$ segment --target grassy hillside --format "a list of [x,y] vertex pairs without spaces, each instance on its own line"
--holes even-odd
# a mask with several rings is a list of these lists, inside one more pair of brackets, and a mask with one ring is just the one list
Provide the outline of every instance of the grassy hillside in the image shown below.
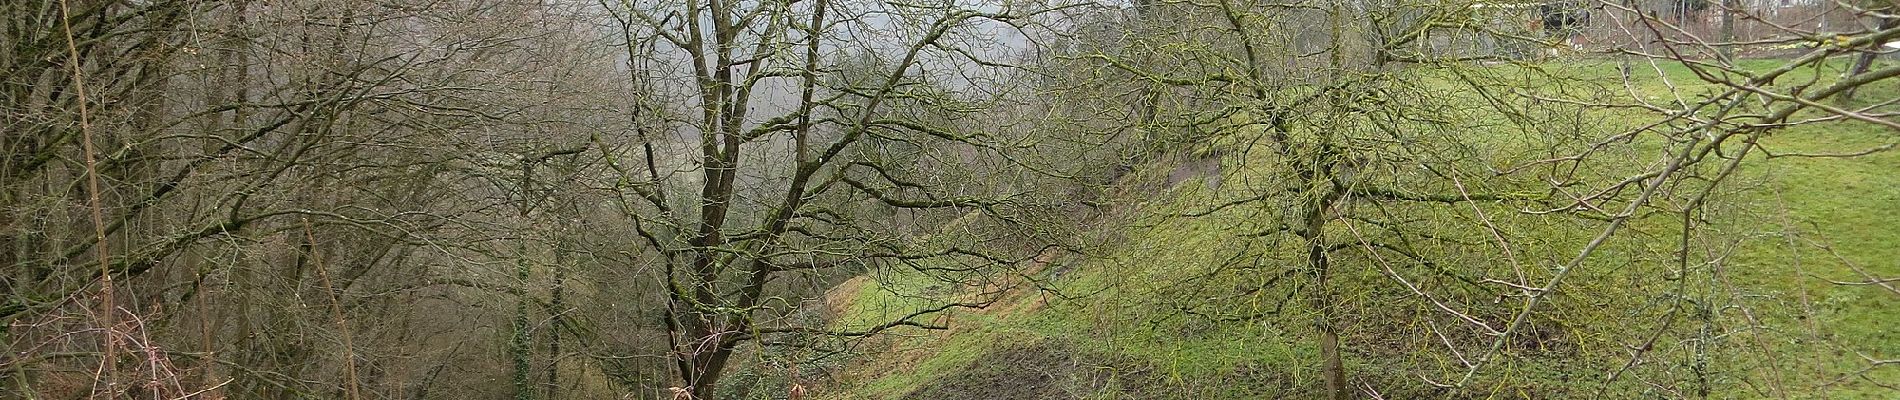
[[[1850,153],[1892,146],[1900,137],[1883,126],[1846,122],[1780,130],[1761,142],[1776,158],[1757,150],[1695,224],[1693,267],[1674,268],[1681,221],[1666,215],[1642,217],[1591,260],[1534,318],[1531,328],[1460,391],[1430,384],[1457,380],[1483,338],[1465,337],[1427,302],[1405,300],[1413,294],[1391,276],[1409,277],[1425,290],[1454,291],[1462,274],[1498,275],[1514,267],[1537,283],[1596,231],[1591,226],[1519,213],[1517,208],[1494,204],[1402,210],[1432,232],[1483,242],[1487,233],[1461,231],[1456,222],[1492,218],[1517,243],[1511,261],[1447,246],[1440,266],[1394,270],[1383,260],[1346,260],[1338,271],[1348,375],[1366,396],[1483,398],[1684,397],[1754,398],[1893,398],[1900,366],[1873,363],[1900,357],[1900,293],[1878,285],[1840,284],[1900,274],[1900,152],[1882,151],[1851,158],[1788,157],[1797,153]],[[1320,385],[1312,310],[1293,298],[1304,289],[1279,254],[1298,250],[1290,244],[1254,237],[1273,210],[1231,210],[1193,218],[1171,216],[1220,204],[1276,172],[1264,156],[1242,151],[1224,159],[1227,183],[1218,191],[1193,181],[1156,192],[1144,189],[1167,180],[1172,164],[1148,165],[1123,182],[1109,234],[1115,238],[1102,255],[1053,259],[1025,279],[1047,280],[1052,290],[1018,290],[1005,303],[949,317],[950,331],[911,330],[863,344],[833,380],[816,391],[826,397],[885,399],[1089,398],[1093,399],[1318,397]],[[929,289],[925,279],[893,272],[860,277],[830,294],[841,325],[864,324],[920,306],[906,296]],[[1710,91],[1680,68],[1663,68],[1668,80],[1639,72],[1629,90],[1655,99]],[[1655,117],[1627,111],[1605,111],[1588,117],[1607,133],[1642,124]],[[1614,64],[1571,67],[1565,74],[1608,77],[1617,73]],[[1520,304],[1504,293],[1493,304],[1462,304],[1506,314]],[[1508,124],[1473,123],[1472,135],[1509,128]]]

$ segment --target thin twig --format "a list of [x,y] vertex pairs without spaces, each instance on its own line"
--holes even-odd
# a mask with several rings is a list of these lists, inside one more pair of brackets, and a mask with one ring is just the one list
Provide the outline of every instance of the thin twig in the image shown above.
[[114,296],[106,235],[97,166],[96,150],[90,124],[85,86],[80,64],[80,58],[70,21],[71,15],[67,0],[60,0],[61,22],[69,57],[66,62],[70,67],[72,82],[75,94],[83,146],[84,160],[88,182],[87,190],[91,219],[95,229],[95,256],[100,268],[101,291],[100,296],[101,324],[107,331],[103,338],[104,349],[99,368],[95,373],[94,385],[91,391],[91,398],[98,398],[100,392],[98,386],[100,382],[106,382],[106,392],[110,394],[114,390],[112,381],[116,348],[116,338],[113,332],[115,324]]

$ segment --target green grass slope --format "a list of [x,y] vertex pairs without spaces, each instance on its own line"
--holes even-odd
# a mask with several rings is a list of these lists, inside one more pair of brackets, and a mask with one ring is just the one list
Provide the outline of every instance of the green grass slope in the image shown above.
[[[1579,271],[1539,312],[1530,327],[1462,390],[1433,385],[1457,380],[1486,339],[1467,335],[1428,302],[1403,300],[1415,293],[1391,278],[1402,275],[1425,291],[1457,291],[1460,274],[1503,275],[1513,267],[1537,284],[1596,231],[1592,226],[1518,213],[1514,207],[1491,205],[1404,210],[1441,234],[1484,242],[1487,232],[1461,232],[1453,222],[1493,218],[1520,250],[1510,262],[1450,247],[1434,250],[1449,260],[1440,272],[1427,267],[1392,269],[1382,260],[1344,260],[1337,273],[1348,376],[1364,397],[1392,398],[1900,398],[1900,366],[1881,361],[1900,359],[1900,292],[1865,280],[1900,275],[1900,151],[1878,151],[1852,158],[1792,156],[1879,150],[1900,141],[1900,134],[1871,124],[1848,122],[1785,129],[1768,137],[1696,224],[1694,265],[1686,271],[1673,268],[1680,221],[1666,215],[1639,219]],[[1300,300],[1303,276],[1288,271],[1286,254],[1299,251],[1291,242],[1258,239],[1261,218],[1278,210],[1234,210],[1196,218],[1167,217],[1227,201],[1232,192],[1275,173],[1265,159],[1229,156],[1227,186],[1219,192],[1192,182],[1157,193],[1124,187],[1112,245],[1098,257],[1055,258],[1034,277],[1051,283],[1056,292],[1022,289],[997,306],[947,316],[948,331],[905,330],[863,343],[833,380],[815,388],[819,397],[841,399],[987,399],[991,398],[1190,399],[1315,398],[1322,395],[1313,311]],[[894,272],[860,277],[830,294],[841,325],[865,324],[922,307],[909,295],[930,289],[925,278]],[[1679,67],[1663,67],[1667,80],[1650,77],[1628,86],[1641,96],[1693,96],[1708,90]],[[1445,300],[1460,309],[1492,310],[1478,320],[1509,315],[1521,302],[1501,296],[1491,305],[1474,295]],[[1628,128],[1653,117],[1608,112],[1594,117],[1610,129]],[[1150,183],[1166,179],[1170,165],[1150,165],[1126,181]],[[1567,72],[1581,76],[1615,74],[1614,66],[1589,65]],[[1863,90],[1863,98],[1892,98],[1899,89],[1888,84]]]

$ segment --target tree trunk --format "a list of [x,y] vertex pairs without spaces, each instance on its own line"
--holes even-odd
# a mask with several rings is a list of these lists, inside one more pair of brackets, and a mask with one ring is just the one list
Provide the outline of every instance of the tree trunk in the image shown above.
[[1325,381],[1326,399],[1341,400],[1347,398],[1350,392],[1347,386],[1337,330],[1333,295],[1329,283],[1330,267],[1328,251],[1329,246],[1323,233],[1326,212],[1343,194],[1344,188],[1330,175],[1334,173],[1337,157],[1336,152],[1330,146],[1322,145],[1316,157],[1319,164],[1306,174],[1309,187],[1322,187],[1303,211],[1303,226],[1299,235],[1307,242],[1307,265],[1314,280],[1314,291],[1309,300],[1317,315],[1315,324],[1320,336],[1319,343],[1322,360],[1322,373]]
[[[708,354],[692,356],[691,371],[684,371],[683,376],[690,374],[687,380],[693,400],[713,400],[717,397],[715,392],[717,388],[718,381],[723,377],[726,363],[735,347],[723,345],[711,350]],[[715,337],[701,337],[701,341],[720,340]]]
[[523,258],[516,261],[516,276],[518,289],[514,319],[511,323],[512,331],[509,348],[513,370],[512,381],[515,391],[513,398],[517,400],[534,400],[534,393],[529,377],[531,365],[529,359],[531,355],[529,329],[528,324],[529,300],[528,296],[529,288],[527,284],[530,274],[530,267],[525,258],[525,244],[518,244],[518,256]]
[[1327,281],[1327,267],[1326,247],[1321,240],[1310,240],[1308,264],[1314,266],[1317,277],[1313,304],[1318,313],[1317,328],[1320,334],[1319,344],[1323,361],[1322,372],[1326,384],[1327,398],[1335,400],[1342,400],[1348,398],[1349,390],[1346,384],[1337,328],[1334,323],[1332,294]]
[[[1305,174],[1306,187],[1320,191],[1308,206],[1303,216],[1305,227],[1302,233],[1308,245],[1307,263],[1314,278],[1315,286],[1312,303],[1317,314],[1316,328],[1319,332],[1323,374],[1326,386],[1327,398],[1334,400],[1344,400],[1348,394],[1337,332],[1333,317],[1334,307],[1330,288],[1328,284],[1329,272],[1327,246],[1323,232],[1326,212],[1339,197],[1344,189],[1333,176],[1340,152],[1334,146],[1329,132],[1323,132],[1315,149],[1314,164]],[[1344,29],[1349,20],[1343,6],[1343,1],[1336,0],[1331,3],[1330,65],[1335,74],[1342,74],[1347,66]],[[1335,107],[1346,104],[1348,100],[1341,98],[1335,93],[1331,101]]]
[[554,252],[555,262],[552,267],[553,277],[550,290],[550,297],[548,351],[550,357],[546,373],[546,399],[558,399],[559,387],[560,361],[562,357],[561,338],[560,332],[564,327],[564,322],[562,316],[566,314],[566,308],[564,296],[564,286],[566,278],[565,236],[556,239]]
[[[1870,67],[1875,58],[1878,56],[1886,43],[1873,43],[1871,47],[1859,55],[1855,63],[1846,75],[1848,77],[1856,76],[1865,73]],[[1900,18],[1882,17],[1879,21],[1877,31],[1882,31],[1891,29],[1900,24]],[[1841,99],[1852,100],[1859,85],[1848,89],[1841,94]]]
[[1720,56],[1723,61],[1734,62],[1734,54],[1736,38],[1734,30],[1734,16],[1739,6],[1735,0],[1722,0],[1719,12],[1721,13],[1720,20],[1720,35],[1721,39],[1724,43],[1719,47]]
[[[532,270],[528,260],[529,255],[526,241],[516,238],[515,282],[517,289],[514,319],[511,323],[512,331],[509,347],[509,352],[512,363],[512,382],[515,392],[513,396],[514,400],[531,400],[535,398],[535,394],[530,376],[532,350],[529,325],[530,281]],[[533,175],[532,164],[525,156],[521,164],[521,177],[519,190],[521,195],[517,217],[523,221],[528,221],[532,211]]]

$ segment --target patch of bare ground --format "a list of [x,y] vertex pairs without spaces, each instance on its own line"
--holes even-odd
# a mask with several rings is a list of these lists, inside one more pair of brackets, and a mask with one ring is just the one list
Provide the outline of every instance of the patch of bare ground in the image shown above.
[[925,385],[905,395],[901,399],[930,400],[1024,399],[1071,399],[1094,398],[1105,392],[1119,392],[1128,398],[1154,398],[1154,394],[1166,393],[1162,383],[1154,373],[1152,367],[1124,360],[1115,360],[1050,342],[1015,345],[996,349],[980,357],[961,372]]

